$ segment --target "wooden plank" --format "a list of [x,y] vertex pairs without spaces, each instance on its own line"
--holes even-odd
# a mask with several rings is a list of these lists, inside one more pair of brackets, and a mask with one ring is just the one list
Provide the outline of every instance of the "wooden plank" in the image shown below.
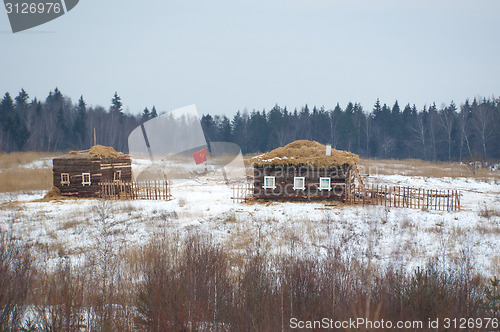
[[456,210],[455,207],[456,206],[455,193],[457,191],[453,190],[452,189],[451,198],[451,210],[454,211]]
[[407,207],[406,200],[406,189],[407,188],[403,187],[402,205],[402,207]]
[[438,205],[438,210],[441,210],[441,191],[440,189],[438,195],[437,193]]
[[420,209],[420,197],[421,197],[420,193],[421,189],[419,187],[418,194],[418,199],[417,204],[418,202],[418,209]]
[[400,190],[400,186],[398,186],[398,202],[397,207],[400,207],[401,206],[400,202],[401,198]]

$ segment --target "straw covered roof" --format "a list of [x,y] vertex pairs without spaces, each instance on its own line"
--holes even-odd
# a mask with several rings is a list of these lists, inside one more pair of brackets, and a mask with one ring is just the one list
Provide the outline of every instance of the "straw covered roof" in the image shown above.
[[83,159],[104,158],[121,158],[128,157],[128,155],[116,151],[113,147],[109,147],[101,145],[96,145],[87,150],[75,151],[70,151],[68,155],[63,156],[60,158],[70,158]]
[[297,165],[322,166],[338,166],[346,164],[354,166],[359,160],[359,156],[350,152],[337,150],[332,148],[330,157],[326,155],[326,146],[315,141],[303,140],[297,140],[283,147],[279,147],[271,151],[253,158],[250,160],[260,166],[267,165]]

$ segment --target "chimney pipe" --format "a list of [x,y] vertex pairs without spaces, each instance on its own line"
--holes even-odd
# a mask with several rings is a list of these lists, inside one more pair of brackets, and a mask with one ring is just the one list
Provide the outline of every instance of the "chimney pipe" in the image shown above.
[[326,146],[326,156],[331,156],[331,146],[332,145],[328,144]]

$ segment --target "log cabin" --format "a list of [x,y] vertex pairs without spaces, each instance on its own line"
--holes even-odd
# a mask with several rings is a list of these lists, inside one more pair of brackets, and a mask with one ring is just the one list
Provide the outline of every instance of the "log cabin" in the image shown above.
[[131,158],[128,154],[124,154],[116,151],[111,147],[96,145],[88,150],[78,151],[72,151],[68,154],[53,159],[53,185],[59,189],[62,196],[83,197],[99,197],[101,194],[101,182],[128,182],[132,180]]
[[324,145],[315,141],[299,140],[261,155],[252,158],[254,173],[254,199],[294,201],[327,201],[331,200],[346,201],[350,195],[354,195],[354,179],[359,176],[356,165],[359,160],[359,156],[350,152],[332,149],[330,145]]

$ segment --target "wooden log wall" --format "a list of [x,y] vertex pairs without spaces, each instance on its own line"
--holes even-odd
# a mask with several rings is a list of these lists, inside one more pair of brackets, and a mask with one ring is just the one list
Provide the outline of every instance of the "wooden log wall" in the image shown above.
[[[101,193],[101,188],[100,183],[104,181],[113,181],[115,171],[120,169],[121,175],[121,180],[126,181],[132,181],[131,158],[80,158],[62,157],[53,159],[53,185],[58,188],[63,196],[86,197],[99,197]],[[82,173],[90,173],[91,185],[82,185]],[[66,172],[69,176],[70,184],[61,184],[61,174]]]
[[[346,200],[346,193],[353,184],[354,174],[351,166],[346,164],[341,166],[321,167],[310,167],[306,165],[301,165],[297,166],[291,165],[284,165],[254,166],[254,198],[270,200],[308,201],[317,200]],[[276,189],[264,188],[264,180],[265,176],[274,176]],[[331,190],[320,189],[320,177],[329,177],[331,181]],[[294,177],[305,177],[305,189],[294,189]]]

